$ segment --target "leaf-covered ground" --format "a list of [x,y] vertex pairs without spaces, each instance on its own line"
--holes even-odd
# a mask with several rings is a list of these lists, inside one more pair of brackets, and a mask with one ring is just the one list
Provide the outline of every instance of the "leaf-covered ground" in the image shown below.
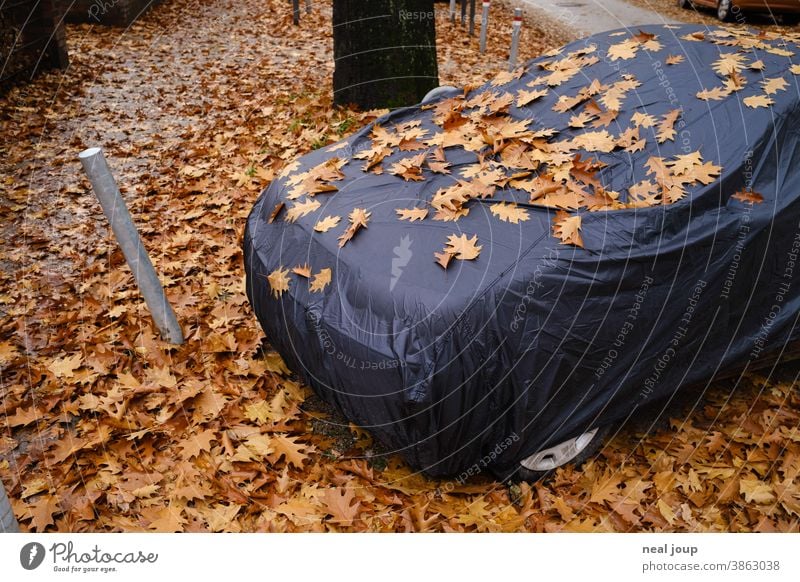
[[[683,396],[681,403],[621,429],[597,457],[578,470],[567,467],[546,484],[506,486],[485,475],[463,484],[432,481],[410,471],[397,457],[384,457],[366,433],[350,426],[297,382],[264,340],[243,294],[240,242],[245,217],[258,193],[288,160],[358,129],[371,115],[330,107],[331,48],[329,3],[322,3],[294,29],[284,0],[215,0],[199,11],[187,0],[164,2],[126,32],[85,26],[68,28],[71,70],[47,74],[0,99],[1,162],[0,220],[0,366],[0,473],[24,529],[35,531],[297,531],[320,530],[421,531],[797,531],[800,514],[800,439],[796,366],[714,385],[700,397]],[[160,342],[76,158],[78,151],[102,144],[187,335],[186,345],[176,349]],[[487,79],[504,66],[510,29],[498,16],[487,57],[441,14],[438,20],[441,82],[463,84]],[[554,27],[536,28],[529,18],[524,28],[523,57],[532,57],[568,39]],[[493,14],[509,7],[493,2]]]

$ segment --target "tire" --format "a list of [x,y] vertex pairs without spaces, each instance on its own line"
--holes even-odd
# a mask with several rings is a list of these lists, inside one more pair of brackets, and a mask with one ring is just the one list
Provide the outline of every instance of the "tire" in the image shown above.
[[[539,469],[529,468],[521,464],[527,462],[539,453],[522,460],[514,477],[514,480],[532,482],[540,481],[552,476],[557,468],[570,464],[578,467],[583,463],[596,455],[603,446],[606,440],[611,433],[612,425],[606,425],[597,428],[595,433],[588,442],[582,444],[581,448],[575,455],[552,467],[545,469]],[[587,431],[585,435],[593,431]],[[578,441],[582,437],[578,437]]]
[[718,0],[717,5],[717,17],[720,21],[725,22],[730,22],[732,18],[732,0]]
[[693,4],[691,0],[677,0],[677,4],[679,8],[685,9],[689,9],[693,8]]

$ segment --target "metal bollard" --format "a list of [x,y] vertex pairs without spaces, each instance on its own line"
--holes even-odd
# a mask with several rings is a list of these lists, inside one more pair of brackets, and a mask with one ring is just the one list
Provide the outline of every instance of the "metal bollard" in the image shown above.
[[486,49],[488,21],[490,4],[490,0],[483,0],[482,5],[482,18],[481,22],[480,43],[480,53],[484,54]]
[[476,4],[476,0],[470,0],[469,26],[469,36],[474,36]]
[[509,70],[512,70],[516,67],[518,55],[518,49],[520,33],[522,22],[522,11],[519,7],[514,10],[514,17],[512,27],[512,36],[509,60]]
[[293,22],[294,25],[299,25],[300,15],[300,11],[299,0],[292,0]]
[[13,513],[10,501],[7,496],[2,481],[0,481],[0,533],[19,533],[19,525]]
[[142,295],[163,338],[173,344],[182,344],[184,340],[182,331],[174,312],[167,300],[160,282],[111,172],[100,148],[94,147],[81,152],[79,156],[84,169],[90,180],[93,189],[111,225],[113,232],[131,270]]
[[456,0],[450,0],[450,21],[453,25],[455,23],[456,13]]
[[306,8],[306,13],[309,14],[312,12],[312,0],[306,0],[305,4]]

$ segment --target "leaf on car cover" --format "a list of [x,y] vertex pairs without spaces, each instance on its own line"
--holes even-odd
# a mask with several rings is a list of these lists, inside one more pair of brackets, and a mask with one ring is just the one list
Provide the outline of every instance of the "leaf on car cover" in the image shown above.
[[499,203],[491,205],[491,212],[502,221],[517,224],[528,220],[529,218],[527,210],[512,203]]
[[339,238],[339,247],[344,247],[346,243],[353,239],[353,238],[360,229],[367,228],[367,226],[371,213],[362,208],[355,208],[349,215],[350,226],[347,229]]
[[333,216],[329,215],[322,219],[317,222],[314,226],[314,230],[318,232],[323,233],[337,226],[341,220],[341,216]]
[[555,237],[565,244],[571,244],[583,248],[584,244],[580,234],[581,224],[581,215],[572,215],[564,211],[558,211],[553,220],[553,232]]
[[318,273],[314,274],[313,279],[310,284],[310,292],[319,292],[323,291],[326,286],[331,282],[332,274],[332,270],[329,268],[322,268]]
[[774,104],[774,101],[769,97],[765,95],[758,95],[744,98],[743,103],[747,106],[753,108],[765,108],[770,106]]
[[281,267],[271,272],[267,278],[269,284],[273,295],[276,298],[280,297],[285,291],[288,291],[290,281],[288,276],[289,270],[282,267]]
[[746,203],[753,204],[758,204],[763,203],[764,199],[763,195],[750,189],[744,189],[738,191],[730,197],[736,200]]
[[405,220],[410,222],[419,221],[423,220],[428,215],[428,209],[424,208],[409,208],[407,209],[396,209],[396,212],[400,220]]

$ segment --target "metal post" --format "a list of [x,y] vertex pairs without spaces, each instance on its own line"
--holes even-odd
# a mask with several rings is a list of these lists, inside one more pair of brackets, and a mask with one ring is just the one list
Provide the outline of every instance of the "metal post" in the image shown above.
[[7,497],[3,483],[0,480],[0,533],[19,533],[19,525],[13,513],[10,501]]
[[300,15],[300,11],[299,0],[292,0],[293,20],[293,25],[299,25]]
[[461,0],[461,23],[462,27],[464,27],[466,22],[467,2],[467,0]]
[[306,0],[305,4],[306,8],[306,13],[309,14],[312,12],[312,0]]
[[490,0],[483,0],[482,5],[482,18],[481,22],[480,43],[480,53],[484,54],[486,49],[488,21],[490,4]]
[[161,284],[145,249],[111,172],[105,159],[101,148],[95,147],[81,152],[79,156],[84,169],[90,180],[93,189],[111,225],[113,232],[131,270],[142,295],[163,338],[173,344],[182,344],[184,340],[182,331],[173,310],[167,300]]
[[450,21],[453,25],[455,23],[456,13],[456,0],[450,0]]
[[469,26],[469,35],[474,37],[476,4],[476,0],[470,0]]
[[522,11],[519,7],[514,10],[514,17],[512,27],[512,36],[509,60],[509,70],[513,70],[516,66],[517,62],[520,31],[522,23]]

